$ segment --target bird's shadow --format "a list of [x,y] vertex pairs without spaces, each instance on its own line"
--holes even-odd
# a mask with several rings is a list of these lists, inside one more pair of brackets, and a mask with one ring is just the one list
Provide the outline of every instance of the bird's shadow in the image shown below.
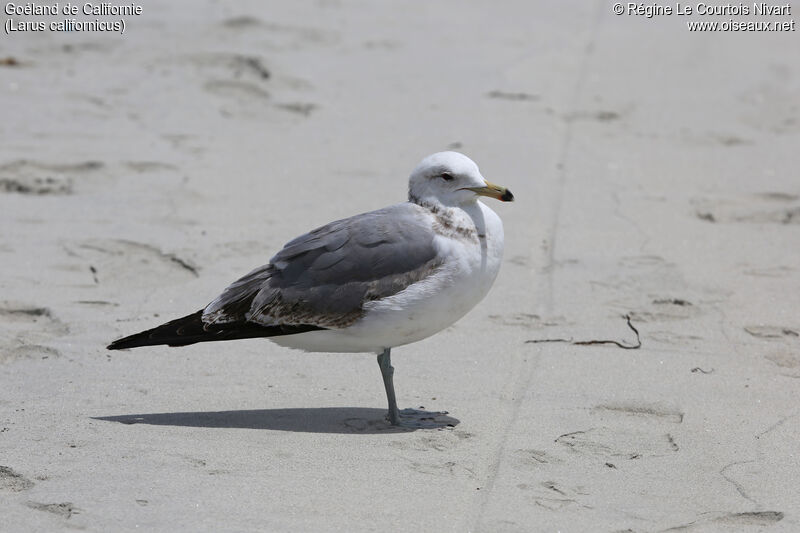
[[422,411],[414,411],[416,422],[403,426],[393,426],[388,423],[385,410],[373,408],[349,407],[328,407],[324,408],[296,408],[195,412],[179,412],[136,414],[93,417],[93,419],[128,424],[141,424],[209,428],[232,428],[321,433],[364,434],[398,433],[414,431],[418,429],[438,429],[455,426],[461,422],[445,413]]

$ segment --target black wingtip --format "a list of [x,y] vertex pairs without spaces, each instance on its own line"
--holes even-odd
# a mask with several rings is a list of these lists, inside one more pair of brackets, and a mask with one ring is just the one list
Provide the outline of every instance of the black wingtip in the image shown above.
[[139,346],[145,345],[134,341],[138,334],[135,335],[119,339],[112,342],[105,348],[108,350],[118,350],[127,349]]
[[200,342],[212,334],[205,331],[202,319],[202,309],[182,318],[176,319],[151,329],[144,331],[113,341],[107,346],[107,350],[117,350],[148,346],[161,345],[180,346]]
[[230,340],[287,335],[295,334],[324,329],[313,325],[287,325],[265,326],[246,322],[208,326],[202,322],[203,309],[192,314],[166,323],[151,329],[113,341],[107,346],[107,350],[121,350],[146,346],[165,345],[173,347],[184,346],[201,342]]

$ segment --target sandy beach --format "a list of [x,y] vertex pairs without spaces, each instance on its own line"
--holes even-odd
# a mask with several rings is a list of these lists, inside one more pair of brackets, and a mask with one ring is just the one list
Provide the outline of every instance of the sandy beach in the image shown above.
[[[0,510],[0,531],[383,531],[522,532],[799,531],[800,527],[800,175],[800,44],[793,9],[778,15],[639,14],[613,2],[395,3],[335,0],[228,3],[207,1],[141,2],[141,15],[19,15],[4,2],[0,63]],[[235,279],[265,262],[291,238],[330,221],[406,200],[409,172],[423,156],[451,148],[474,158],[486,178],[514,190],[515,203],[491,203],[505,225],[505,260],[490,295],[460,322],[430,338],[392,351],[399,406],[449,412],[452,425],[432,430],[398,431],[387,426],[380,370],[370,354],[303,354],[262,339],[109,352],[108,342],[201,309]],[[70,19],[118,21],[125,31],[56,31],[49,24]],[[725,21],[784,23],[787,31],[725,31]],[[692,21],[719,23],[717,30],[690,31]],[[25,21],[44,23],[43,31],[18,30]]]

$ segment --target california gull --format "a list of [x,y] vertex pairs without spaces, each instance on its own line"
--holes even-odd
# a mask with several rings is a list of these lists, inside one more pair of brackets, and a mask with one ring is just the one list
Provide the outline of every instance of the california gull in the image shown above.
[[484,196],[510,202],[514,197],[508,189],[485,181],[474,161],[457,152],[439,152],[424,158],[409,177],[409,201],[329,223],[289,242],[270,261],[231,284],[204,309],[149,330],[114,341],[107,347],[112,350],[154,345],[183,346],[201,342],[266,337],[280,345],[312,352],[377,353],[389,405],[388,419],[392,425],[402,425],[402,415],[396,403],[390,354],[392,348],[424,339],[455,323],[485,297],[497,276],[502,258],[504,239],[502,222],[497,214],[477,198]]

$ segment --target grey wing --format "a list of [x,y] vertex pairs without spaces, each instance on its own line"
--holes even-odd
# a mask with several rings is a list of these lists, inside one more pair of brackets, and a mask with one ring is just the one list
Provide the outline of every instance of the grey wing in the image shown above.
[[330,223],[292,240],[265,265],[251,272],[231,285],[203,311],[204,323],[223,323],[249,321],[264,325],[312,325],[328,328],[346,327],[363,316],[365,303],[390,296],[427,277],[440,265],[433,242],[434,234],[427,210],[413,204],[405,203]]

